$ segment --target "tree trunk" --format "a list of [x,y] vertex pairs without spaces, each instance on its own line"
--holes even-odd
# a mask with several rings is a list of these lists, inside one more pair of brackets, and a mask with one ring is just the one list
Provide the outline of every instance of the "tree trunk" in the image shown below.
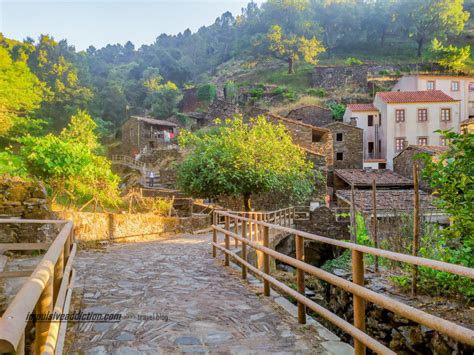
[[424,41],[423,39],[419,39],[421,40],[417,40],[418,45],[417,50],[417,56],[420,57],[421,57],[422,51],[422,49]]
[[251,210],[250,197],[250,194],[244,194],[243,196],[244,202],[243,200],[244,204],[244,207],[246,212],[252,211]]
[[294,62],[293,58],[289,57],[288,60],[288,74],[293,74],[294,72]]

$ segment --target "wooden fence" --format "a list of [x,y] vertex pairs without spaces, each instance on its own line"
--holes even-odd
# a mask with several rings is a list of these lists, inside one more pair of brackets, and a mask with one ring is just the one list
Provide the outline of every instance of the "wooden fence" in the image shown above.
[[[15,296],[0,319],[0,353],[10,353],[25,354],[25,331],[30,314],[67,314],[69,310],[75,273],[72,267],[77,248],[73,234],[73,225],[71,221],[43,220],[0,219],[0,224],[5,223],[34,223],[63,225],[53,243],[8,243],[0,244],[0,250],[48,250],[34,270],[9,273],[0,273],[0,277],[17,277],[31,275]],[[67,321],[45,321],[35,322],[34,354],[61,354],[65,338]]]
[[[414,256],[402,254],[333,239],[297,230],[267,221],[222,211],[215,211],[214,221],[224,220],[224,227],[214,223],[213,228],[212,255],[216,257],[218,249],[224,253],[224,265],[228,267],[230,257],[237,261],[242,269],[242,278],[246,279],[248,270],[261,277],[264,283],[264,295],[269,297],[271,285],[296,299],[298,303],[298,321],[303,324],[306,322],[306,307],[318,314],[353,337],[356,355],[365,354],[367,347],[377,353],[384,354],[396,354],[391,350],[365,333],[365,302],[374,303],[399,315],[465,343],[474,346],[474,331],[402,303],[390,297],[375,292],[364,287],[364,254],[372,255],[410,264],[414,267],[422,266],[474,279],[474,269],[462,266]],[[310,274],[335,286],[339,287],[353,295],[353,304],[354,324],[349,323],[330,311],[322,307],[305,296],[305,273]],[[308,264],[304,262],[304,239],[352,250],[352,282]],[[295,235],[296,243],[296,258],[285,255],[270,248],[270,229]],[[294,267],[297,271],[297,291],[270,275],[270,258],[274,258]],[[247,260],[247,247],[253,247],[261,261],[262,268],[253,267]],[[236,246],[241,245],[241,256],[230,250],[230,237],[235,240]],[[217,241],[217,232],[224,233],[224,247]],[[276,222],[282,221],[277,218]]]

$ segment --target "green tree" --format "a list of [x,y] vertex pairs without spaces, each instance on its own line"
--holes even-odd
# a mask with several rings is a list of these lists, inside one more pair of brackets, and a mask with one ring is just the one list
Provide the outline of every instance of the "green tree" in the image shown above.
[[290,198],[300,201],[309,195],[313,189],[314,175],[312,163],[307,160],[303,149],[293,143],[290,136],[281,124],[275,125],[267,122],[264,116],[249,120],[249,124],[244,123],[241,117],[236,116],[233,120],[229,119],[224,122],[216,121],[217,126],[211,130],[194,134],[185,131],[180,134],[179,141],[181,146],[190,150],[185,159],[179,167],[178,184],[182,189],[193,196],[214,198],[220,195],[242,196],[246,210],[250,210],[250,199],[252,194],[268,192],[287,192]]
[[423,45],[435,37],[444,37],[449,34],[458,35],[463,29],[465,24],[469,17],[469,13],[463,9],[464,0],[403,0],[399,2],[398,15],[410,38],[414,39],[418,45],[417,50],[418,57],[421,57]]
[[318,55],[324,52],[325,50],[320,41],[314,36],[310,39],[303,36],[297,36],[293,34],[286,36],[283,35],[281,26],[275,24],[270,30],[267,37],[270,44],[269,47],[270,50],[276,58],[284,60],[288,63],[288,74],[294,73],[294,63],[298,61],[302,58],[306,62],[312,64],[317,64],[318,60],[317,59]]
[[161,78],[154,77],[146,80],[144,84],[147,89],[147,96],[145,100],[145,104],[147,108],[151,109],[152,114],[156,117],[161,118],[168,118],[176,112],[177,106],[182,97],[181,92],[175,83],[168,81],[160,84]]
[[82,203],[93,200],[102,205],[117,205],[119,198],[118,188],[119,178],[112,173],[110,163],[105,157],[97,155],[94,151],[97,147],[97,138],[93,133],[95,124],[91,117],[81,111],[77,116],[73,116],[69,125],[62,131],[60,135],[48,134],[42,137],[35,137],[27,135],[17,140],[21,145],[18,155],[29,176],[43,180],[51,190],[55,198],[59,196],[75,203]]
[[458,72],[463,71],[466,67],[466,63],[470,56],[470,46],[458,47],[452,45],[444,46],[440,41],[435,38],[432,42],[431,50],[434,58],[436,62],[445,68],[451,71]]
[[43,98],[44,87],[35,75],[29,69],[26,62],[22,60],[13,60],[8,50],[0,45],[0,136],[7,134],[10,130],[14,130],[16,134],[20,134],[23,129],[19,129],[20,127],[25,128],[34,123],[30,116],[34,111],[39,108]]
[[[428,237],[432,245],[428,248],[423,248],[419,251],[422,256],[474,268],[474,173],[474,134],[459,134],[448,131],[437,131],[450,141],[447,152],[442,153],[435,159],[426,153],[420,155],[425,164],[423,175],[427,180],[434,192],[434,202],[437,207],[446,211],[450,219],[450,225],[442,229],[435,230],[433,235]],[[474,286],[471,280],[447,273],[425,268],[421,268],[421,281],[429,289],[435,285],[439,288],[456,293],[460,291],[465,295],[472,298],[474,294]]]

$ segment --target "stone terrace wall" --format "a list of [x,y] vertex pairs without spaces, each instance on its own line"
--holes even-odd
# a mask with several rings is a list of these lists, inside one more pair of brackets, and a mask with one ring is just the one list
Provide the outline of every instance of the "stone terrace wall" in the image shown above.
[[211,223],[211,217],[208,215],[195,215],[192,217],[179,218],[175,217],[165,217],[152,214],[117,214],[61,211],[57,213],[60,218],[74,221],[74,230],[75,236],[78,241],[83,243],[92,242],[104,241],[113,239],[118,242],[128,242],[148,240],[153,240],[169,234],[188,233],[209,227]]
[[[42,219],[55,219],[54,215],[51,211],[47,197],[47,192],[43,184],[36,182],[29,182],[17,177],[0,176],[0,218]],[[0,233],[0,243],[35,242],[49,242],[53,240],[57,233],[56,226],[48,224],[28,224],[8,223],[6,224],[1,224]]]
[[309,105],[299,108],[295,109],[289,112],[286,117],[291,119],[300,120],[305,123],[318,127],[321,127],[333,122],[332,116],[332,112],[328,109],[321,107],[313,105]]
[[327,66],[316,66],[313,71],[312,76],[312,86],[328,89],[334,89],[345,86],[354,86],[367,91],[369,77],[376,77],[382,75],[381,72],[422,72],[431,71],[440,69],[439,66],[430,64],[399,64],[375,65],[363,64],[361,65]]

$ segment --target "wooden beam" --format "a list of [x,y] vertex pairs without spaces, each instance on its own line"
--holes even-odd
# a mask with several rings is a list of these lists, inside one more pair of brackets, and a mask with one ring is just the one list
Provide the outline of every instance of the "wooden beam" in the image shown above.
[[26,269],[28,270],[14,271],[6,271],[0,272],[0,279],[7,278],[26,277],[28,277],[33,273],[34,269]]
[[0,243],[0,251],[11,250],[18,251],[39,250],[48,250],[51,244],[52,243]]

